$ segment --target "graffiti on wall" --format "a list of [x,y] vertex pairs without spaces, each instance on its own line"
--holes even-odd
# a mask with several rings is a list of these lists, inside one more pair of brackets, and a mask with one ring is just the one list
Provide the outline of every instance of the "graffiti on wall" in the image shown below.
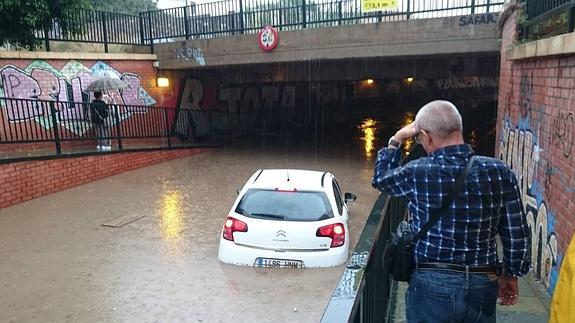
[[495,87],[499,84],[497,78],[491,77],[465,76],[458,77],[456,76],[453,76],[443,79],[436,80],[436,85],[438,89],[445,90],[449,90],[469,88],[473,88],[477,89],[491,87]]
[[[10,65],[6,65],[0,68],[0,97],[33,100],[39,100],[88,103],[93,99],[92,94],[85,91],[89,84],[98,77],[106,75],[112,77],[116,77],[128,84],[128,89],[109,91],[109,95],[117,104],[139,106],[153,106],[156,102],[141,86],[140,77],[132,73],[121,73],[102,61],[97,62],[89,68],[78,61],[70,60],[60,71],[44,61],[38,60],[33,62],[23,69]],[[11,122],[34,120],[41,124],[48,124],[42,120],[49,114],[45,105],[21,104],[11,104],[14,106],[5,107],[7,119]],[[80,122],[85,122],[82,117],[85,106],[81,104],[72,104],[68,105],[56,105],[63,108],[59,113],[59,119],[64,126],[70,130],[85,129],[87,127],[78,127],[73,124]],[[120,110],[121,119],[126,119],[134,113],[144,113],[147,109],[137,108]]]
[[487,13],[485,14],[465,16],[460,17],[459,26],[462,27],[473,25],[496,24],[500,15],[497,13]]
[[558,148],[562,151],[565,158],[569,158],[573,150],[573,146],[575,142],[575,121],[574,116],[572,112],[567,113],[560,111],[557,115],[553,120],[551,129],[552,131],[550,141],[552,145]]
[[541,151],[536,139],[531,131],[517,128],[513,129],[509,123],[505,122],[502,138],[500,144],[500,158],[512,168],[516,174],[519,182],[528,223],[531,229],[532,247],[531,253],[533,269],[537,278],[548,288],[552,288],[551,276],[557,275],[557,262],[558,258],[557,239],[554,231],[555,219],[552,213],[548,211],[547,206],[543,198],[542,189],[534,177],[537,172],[537,168],[541,161],[540,156]]
[[233,86],[223,87],[205,86],[202,81],[195,79],[186,79],[178,100],[173,132],[182,139],[206,136],[211,132],[229,130],[268,132],[281,131],[284,121],[293,120],[295,105],[295,85],[254,85],[246,87]]
[[200,48],[188,47],[186,42],[182,42],[180,47],[175,49],[174,52],[176,59],[183,61],[195,60],[197,64],[202,66],[206,65],[205,59],[202,51]]
[[[541,114],[541,118],[545,117],[543,106],[538,106],[534,99],[533,72],[524,72],[521,76],[519,83],[518,104],[518,122],[517,127],[513,128],[511,120],[511,111],[513,86],[505,96],[504,109],[504,126],[500,143],[500,158],[508,164],[514,171],[518,178],[527,219],[531,230],[532,246],[531,254],[533,270],[536,276],[550,292],[554,289],[558,273],[558,267],[561,257],[558,253],[558,245],[555,230],[556,217],[548,208],[548,204],[544,197],[544,192],[548,192],[556,173],[560,173],[559,169],[554,167],[549,157],[543,158],[540,143],[540,128],[545,120],[538,120],[537,127],[533,128],[530,123],[535,113]],[[548,139],[551,145],[562,149],[564,156],[568,157],[572,152],[573,122],[573,115],[560,112],[552,121],[553,127]],[[537,179],[536,174],[541,174],[543,178]]]
[[520,83],[519,101],[521,116],[522,120],[527,120],[531,117],[531,113],[533,109],[533,73],[529,74],[523,74]]

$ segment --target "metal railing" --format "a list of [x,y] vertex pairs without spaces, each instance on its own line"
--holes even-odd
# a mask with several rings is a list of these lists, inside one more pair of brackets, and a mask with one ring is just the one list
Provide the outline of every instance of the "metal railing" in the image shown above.
[[[392,233],[403,218],[407,209],[407,200],[392,197],[381,192],[372,209],[350,259],[323,314],[321,323],[348,322],[370,322],[379,323],[389,321],[393,282],[388,272],[383,270],[382,255],[387,244],[392,238]],[[421,145],[416,145],[402,163],[421,157],[425,154]]]
[[248,33],[257,33],[263,26],[272,25],[281,30],[290,30],[320,27],[402,20],[467,15],[501,11],[504,0],[461,0],[451,1],[441,0],[437,1],[419,0],[399,0],[397,9],[387,11],[369,12],[361,12],[361,0],[274,0],[262,1],[236,0],[220,1],[170,9],[147,12],[142,14],[151,26],[145,36],[145,42],[151,42],[158,40],[185,38],[209,38]]
[[47,51],[50,51],[50,41],[86,42],[103,44],[106,53],[110,44],[137,45],[149,45],[152,51],[155,42],[166,42],[194,38],[210,38],[248,33],[256,33],[265,25],[272,25],[281,30],[290,30],[340,25],[372,23],[388,21],[468,15],[501,11],[504,0],[398,0],[398,9],[374,12],[361,12],[361,0],[265,0],[261,1],[241,0],[225,0],[169,9],[149,11],[134,15],[81,9],[77,9],[65,13],[63,19],[54,19],[43,29],[35,33],[36,40],[43,40]]
[[523,38],[527,39],[533,36],[531,30],[537,25],[560,15],[565,15],[567,21],[563,28],[559,28],[553,27],[551,33],[544,32],[537,38],[563,33],[571,32],[575,31],[575,0],[525,0],[525,22],[523,22]]
[[99,43],[104,45],[105,52],[108,52],[108,44],[135,45],[140,45],[144,44],[142,35],[144,26],[142,24],[141,16],[127,14],[107,12],[84,9],[76,9],[73,11],[66,11],[62,20],[64,24],[60,21],[54,20],[42,31],[37,31],[36,36],[43,39],[45,44],[46,50],[50,51],[50,41],[84,42],[95,43]]
[[[107,136],[98,138],[94,125],[91,120],[90,103],[53,101],[26,99],[0,98],[0,106],[4,115],[4,122],[0,130],[0,160],[8,160],[25,156],[31,151],[38,150],[44,156],[80,153],[85,153],[95,149],[97,139],[110,139],[113,143],[116,151],[157,148],[171,148],[185,146],[201,146],[193,135],[199,131],[206,137],[211,128],[208,118],[202,115],[203,111],[186,111],[185,123],[180,121],[176,127],[182,111],[174,108],[113,104],[109,106],[109,115],[106,119]],[[21,152],[13,152],[8,146],[18,147]],[[185,129],[190,135],[183,139],[181,134]]]

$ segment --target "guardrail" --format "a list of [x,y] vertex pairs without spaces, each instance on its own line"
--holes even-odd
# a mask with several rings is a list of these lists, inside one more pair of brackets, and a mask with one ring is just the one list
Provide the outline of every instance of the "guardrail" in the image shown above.
[[[403,218],[407,209],[407,200],[391,197],[387,194],[381,193],[375,203],[367,219],[364,229],[330,300],[323,314],[321,323],[348,322],[369,322],[378,323],[390,321],[390,305],[392,294],[393,282],[388,272],[383,271],[382,254],[387,244],[392,238],[391,234]],[[405,163],[424,155],[425,153],[421,145],[416,145],[403,161]]]
[[[0,98],[0,106],[3,111],[3,120],[0,132],[0,161],[42,156],[47,157],[91,152],[95,151],[97,135],[90,117],[90,103],[7,98]],[[114,151],[120,151],[165,148],[208,146],[205,142],[208,138],[212,144],[216,139],[210,136],[212,128],[208,117],[201,110],[178,110],[174,108],[112,104],[109,109],[110,113],[106,121],[108,132],[101,138],[113,141]],[[200,131],[203,137],[201,144],[196,136]],[[33,157],[30,152],[36,152]]]
[[397,9],[373,12],[361,12],[362,0],[269,0],[261,1],[239,0],[225,0],[169,9],[149,11],[135,15],[80,9],[66,12],[61,20],[53,19],[47,23],[44,29],[35,32],[35,39],[44,41],[46,50],[50,51],[50,41],[85,42],[103,44],[106,53],[110,44],[137,45],[150,46],[153,53],[154,43],[194,38],[210,38],[257,32],[266,25],[272,25],[281,30],[290,30],[351,24],[359,24],[401,20],[467,15],[501,11],[504,0],[469,0],[447,1],[412,0],[399,0]]
[[385,21],[443,17],[501,11],[504,0],[474,0],[446,1],[411,0],[399,0],[397,9],[373,12],[361,12],[361,0],[292,0],[255,2],[246,0],[226,0],[210,3],[196,4],[189,6],[163,10],[151,11],[142,14],[151,24],[150,33],[146,33],[145,41],[153,41],[161,39],[184,38],[208,38],[248,33],[257,33],[263,26],[272,25],[281,30],[289,30],[362,23],[373,23]]
[[[550,36],[562,33],[566,33],[575,31],[575,0],[525,0],[525,15],[526,21],[522,23],[523,31],[523,39],[529,39],[533,34],[531,30],[538,24],[562,14],[566,15],[567,23],[560,31],[559,28],[554,27],[549,36]],[[548,36],[545,32],[540,37]]]

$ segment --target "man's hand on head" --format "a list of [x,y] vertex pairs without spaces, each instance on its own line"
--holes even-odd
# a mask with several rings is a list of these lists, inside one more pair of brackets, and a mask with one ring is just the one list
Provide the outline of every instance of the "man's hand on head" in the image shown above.
[[402,143],[412,138],[416,135],[417,135],[417,130],[414,122],[413,122],[408,125],[404,127],[397,131],[393,138],[399,142]]

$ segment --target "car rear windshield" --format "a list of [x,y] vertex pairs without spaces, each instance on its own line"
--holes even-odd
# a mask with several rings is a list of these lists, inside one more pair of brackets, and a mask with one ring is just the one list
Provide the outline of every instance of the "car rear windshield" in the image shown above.
[[248,217],[274,220],[297,221],[316,221],[331,218],[333,217],[333,212],[325,193],[321,192],[293,191],[285,191],[254,189],[250,189],[245,194],[236,208],[236,212]]

